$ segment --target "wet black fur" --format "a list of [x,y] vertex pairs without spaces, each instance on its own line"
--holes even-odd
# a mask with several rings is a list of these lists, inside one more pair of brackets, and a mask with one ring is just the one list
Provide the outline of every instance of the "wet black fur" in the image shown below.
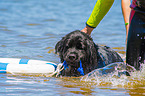
[[80,61],[81,59],[83,70],[84,70],[84,74],[86,74],[99,67],[102,66],[103,62],[105,62],[105,65],[107,65],[114,62],[121,62],[123,61],[121,57],[114,51],[109,47],[105,46],[101,46],[97,44],[94,43],[92,38],[88,35],[83,32],[77,30],[70,33],[65,36],[56,44],[55,49],[56,53],[60,53],[59,54],[62,64],[64,61],[65,60],[67,62],[68,66],[68,68],[67,68],[61,72],[61,75],[64,76],[80,76],[80,74],[77,70],[80,66]]

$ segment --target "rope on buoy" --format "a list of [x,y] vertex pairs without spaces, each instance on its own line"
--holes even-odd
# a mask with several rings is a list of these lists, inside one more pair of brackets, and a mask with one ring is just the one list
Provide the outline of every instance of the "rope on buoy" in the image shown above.
[[48,77],[52,77],[52,76],[56,75],[57,78],[60,73],[64,68],[63,64],[61,63],[57,65],[56,71],[49,75],[48,76]]

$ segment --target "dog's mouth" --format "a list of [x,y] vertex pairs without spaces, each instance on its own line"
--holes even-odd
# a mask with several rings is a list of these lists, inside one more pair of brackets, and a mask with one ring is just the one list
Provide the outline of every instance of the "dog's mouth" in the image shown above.
[[75,64],[74,63],[70,63],[68,64],[65,60],[63,63],[64,69],[67,73],[68,74],[69,72],[69,76],[77,76],[84,75],[84,70],[83,69],[81,60],[80,59],[79,63]]
[[79,54],[70,54],[64,57],[64,61],[66,61],[69,66],[70,64],[70,66],[78,68],[80,63],[80,61],[84,61],[86,59],[82,56],[77,55]]
[[68,57],[64,59],[68,65],[74,67],[78,68],[79,66],[80,59],[79,58],[73,59],[72,58],[74,57],[69,58],[71,57],[68,58]]
[[69,66],[77,68],[79,67],[79,61],[81,60],[77,61],[67,61],[66,59],[66,62]]

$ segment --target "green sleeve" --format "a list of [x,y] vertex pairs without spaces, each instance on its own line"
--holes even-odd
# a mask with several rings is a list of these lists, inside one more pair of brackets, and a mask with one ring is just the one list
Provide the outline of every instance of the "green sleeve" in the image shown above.
[[107,13],[111,7],[114,1],[115,0],[98,0],[95,5],[93,10],[89,18],[86,23],[86,25],[93,28],[97,27],[97,26],[103,18]]

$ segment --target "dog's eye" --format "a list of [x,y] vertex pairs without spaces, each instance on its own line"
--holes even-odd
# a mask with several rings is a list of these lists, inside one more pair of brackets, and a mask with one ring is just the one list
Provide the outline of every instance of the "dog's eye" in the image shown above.
[[70,46],[66,46],[66,49],[70,48],[68,47]]
[[83,47],[81,43],[80,44],[79,42],[76,46],[77,49],[81,49],[82,51]]

